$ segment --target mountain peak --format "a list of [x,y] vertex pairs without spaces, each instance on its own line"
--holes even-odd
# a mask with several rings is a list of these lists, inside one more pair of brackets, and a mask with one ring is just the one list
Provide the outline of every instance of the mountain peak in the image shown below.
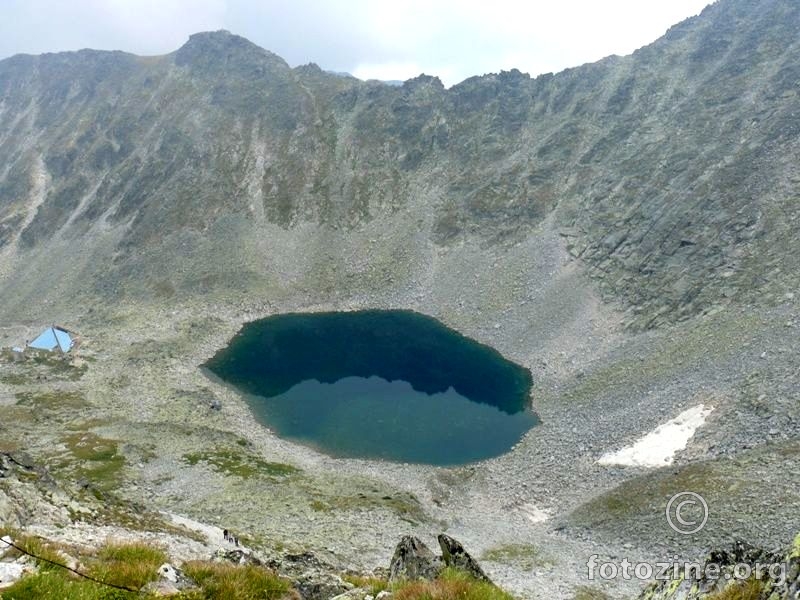
[[198,65],[220,62],[226,63],[231,62],[242,64],[255,60],[262,61],[266,60],[276,65],[288,68],[288,64],[280,57],[262,48],[243,37],[223,29],[214,31],[200,32],[191,35],[186,43],[174,53],[176,64],[183,65],[187,64]]
[[184,46],[200,45],[209,46],[217,46],[225,44],[229,45],[236,44],[252,44],[249,40],[224,29],[219,30],[198,32],[190,35],[189,39]]
[[247,44],[256,45],[241,36],[231,32],[226,29],[218,29],[215,31],[199,31],[190,35],[188,41],[181,47],[194,46],[203,46],[208,47],[224,45]]

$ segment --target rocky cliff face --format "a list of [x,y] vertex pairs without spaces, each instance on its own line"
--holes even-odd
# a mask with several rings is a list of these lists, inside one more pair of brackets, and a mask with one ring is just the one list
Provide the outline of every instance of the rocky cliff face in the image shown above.
[[689,563],[686,568],[694,569],[694,573],[686,573],[682,567],[669,571],[661,581],[651,583],[639,596],[639,600],[715,600],[729,598],[751,598],[757,600],[789,600],[797,597],[800,590],[800,535],[787,552],[768,551],[742,542],[735,542],[730,549],[712,551],[704,560]]
[[[516,71],[471,78],[447,90],[437,78],[422,76],[395,87],[327,74],[314,65],[292,69],[280,58],[228,32],[196,34],[174,54],[144,58],[118,52],[95,51],[14,57],[0,62],[0,284],[10,304],[31,306],[50,294],[56,280],[59,296],[90,300],[131,295],[152,300],[212,293],[250,294],[292,280],[313,296],[332,288],[368,294],[387,283],[372,277],[356,277],[337,255],[341,244],[363,257],[367,269],[382,269],[414,237],[437,249],[467,244],[503,248],[547,230],[560,233],[570,253],[590,272],[607,298],[627,309],[627,324],[645,329],[738,302],[774,303],[797,286],[796,230],[800,117],[800,6],[792,0],[722,0],[636,53],[533,79]],[[372,240],[352,242],[359,230]]]

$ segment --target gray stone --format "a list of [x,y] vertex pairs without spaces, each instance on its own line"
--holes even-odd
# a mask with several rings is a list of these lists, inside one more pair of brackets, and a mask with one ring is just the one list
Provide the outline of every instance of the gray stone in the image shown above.
[[410,580],[424,579],[429,580],[435,579],[443,569],[443,564],[440,558],[434,555],[432,551],[420,540],[413,536],[404,536],[396,547],[389,569],[389,581]]
[[160,565],[158,572],[160,577],[172,583],[178,583],[178,574],[176,569],[171,565],[167,563]]
[[231,550],[220,548],[214,555],[214,559],[227,561],[235,564],[242,565],[248,564],[258,566],[262,566],[263,562],[246,549],[238,548]]
[[197,587],[195,582],[187,576],[179,569],[168,563],[164,563],[157,570],[160,580],[154,583],[161,584],[156,586],[158,589],[150,590],[157,595],[173,595],[172,588],[180,591]]
[[156,581],[148,583],[143,589],[142,591],[150,595],[158,597],[167,597],[181,594],[181,590],[173,583],[166,580]]
[[438,540],[442,553],[442,559],[447,566],[464,571],[473,577],[482,581],[491,582],[478,563],[464,548],[462,544],[453,538],[445,534],[439,534]]
[[371,598],[371,596],[365,596],[364,589],[358,588],[345,592],[330,599],[333,600],[367,600],[367,598]]
[[313,571],[302,576],[294,582],[295,588],[303,600],[329,600],[334,597],[339,596],[353,589],[352,585],[345,582],[338,576],[327,573]]
[[[19,527],[20,524],[17,512],[15,508],[15,504],[9,496],[0,489],[0,522],[6,527],[14,528]],[[2,548],[0,548],[0,555],[2,552]]]
[[19,466],[29,470],[33,470],[36,466],[34,461],[30,454],[25,452],[19,451],[17,452],[9,453],[8,456],[11,460]]

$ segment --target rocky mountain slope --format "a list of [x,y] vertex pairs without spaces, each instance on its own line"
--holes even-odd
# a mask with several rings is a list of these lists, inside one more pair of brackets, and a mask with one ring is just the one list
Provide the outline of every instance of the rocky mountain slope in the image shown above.
[[[722,0],[636,53],[533,79],[516,71],[471,78],[446,91],[437,78],[422,76],[397,87],[329,75],[312,65],[291,69],[283,60],[237,36],[223,32],[197,34],[172,55],[143,58],[119,52],[84,51],[42,56],[17,56],[0,62],[0,242],[7,264],[3,296],[26,302],[39,298],[42,284],[30,281],[28,265],[44,258],[63,279],[66,293],[162,295],[204,293],[212,289],[251,291],[275,273],[256,267],[259,261],[272,262],[269,240],[257,249],[244,241],[270,235],[270,224],[287,231],[318,224],[297,242],[307,252],[318,252],[319,237],[357,229],[377,219],[415,230],[441,248],[464,242],[502,246],[531,235],[549,217],[607,296],[630,310],[629,325],[646,328],[743,300],[774,303],[797,286],[794,228],[797,222],[798,99],[800,6],[790,0]],[[354,287],[368,292],[381,282],[358,281]],[[248,268],[231,273],[226,264],[239,261]],[[312,269],[326,259],[316,256],[307,262]],[[157,259],[168,252],[168,265]]]

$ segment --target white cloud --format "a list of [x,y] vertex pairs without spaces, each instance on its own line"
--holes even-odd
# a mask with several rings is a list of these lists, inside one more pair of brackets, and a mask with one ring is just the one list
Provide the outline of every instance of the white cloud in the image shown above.
[[57,0],[0,0],[0,58],[17,53],[42,53],[90,48],[107,50],[116,49],[142,54],[158,54],[174,50],[182,44],[192,32],[222,28],[225,18],[226,0],[75,0],[67,3]]
[[219,29],[225,23],[226,4],[225,0],[139,0],[133,2],[129,0],[89,0],[86,4],[91,14],[88,18],[103,24],[120,42],[125,41],[128,46],[124,49],[146,54],[158,54],[171,51],[180,46],[190,34],[199,31]]
[[[612,54],[626,54],[657,39],[668,27],[701,11],[707,0],[607,0],[603,2],[580,0],[561,0],[557,2],[519,2],[512,0],[441,0],[437,1],[409,0],[405,2],[371,3],[356,17],[368,30],[368,45],[378,54],[387,58],[383,61],[371,60],[368,55],[350,69],[354,74],[365,73],[371,78],[396,79],[401,72],[404,79],[423,72],[440,76],[448,86],[472,75],[516,68],[534,75],[594,61]],[[337,70],[348,70],[345,65]]]
[[513,0],[406,0],[402,2],[378,2],[367,0],[217,0],[0,0],[0,57],[20,52],[55,51],[82,48],[121,49],[142,54],[158,54],[177,49],[192,32],[226,28],[286,58],[291,65],[314,62],[327,69],[382,79],[405,79],[423,72],[441,77],[447,86],[471,76],[515,67],[534,75],[596,60],[613,53],[626,54],[656,39],[671,25],[700,11],[708,0],[557,0],[520,2]]

